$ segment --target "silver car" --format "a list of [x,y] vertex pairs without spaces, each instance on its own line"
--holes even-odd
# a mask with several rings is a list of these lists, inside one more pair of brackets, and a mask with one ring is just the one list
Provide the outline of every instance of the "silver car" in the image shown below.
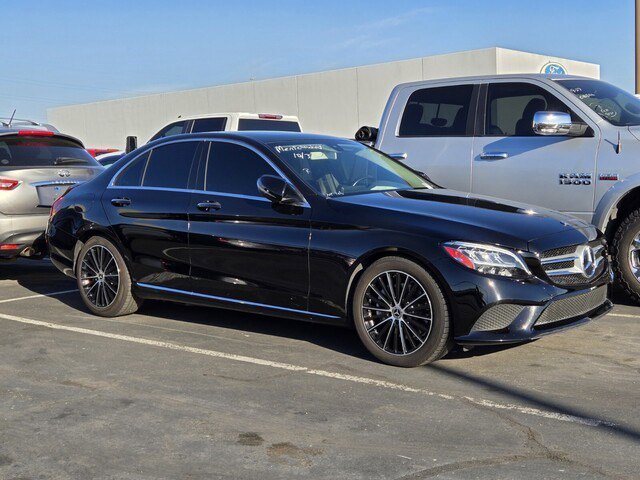
[[20,256],[31,257],[41,257],[46,251],[43,239],[49,212],[53,202],[71,186],[91,179],[105,169],[84,149],[82,142],[75,138],[41,126],[15,126],[0,126],[0,259],[13,259]]

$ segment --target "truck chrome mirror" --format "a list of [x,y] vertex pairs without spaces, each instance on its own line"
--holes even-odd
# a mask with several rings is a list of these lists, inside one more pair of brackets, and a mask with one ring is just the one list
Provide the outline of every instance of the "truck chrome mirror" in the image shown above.
[[533,130],[536,135],[570,135],[572,126],[571,116],[567,113],[563,112],[543,111],[539,111],[534,114],[533,121]]

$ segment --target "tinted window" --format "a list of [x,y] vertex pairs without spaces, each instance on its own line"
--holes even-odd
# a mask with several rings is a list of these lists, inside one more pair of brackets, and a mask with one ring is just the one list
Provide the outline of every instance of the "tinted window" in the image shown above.
[[539,111],[553,111],[571,113],[573,122],[580,123],[581,119],[574,115],[566,105],[546,90],[533,84],[523,83],[496,83],[490,85],[488,90],[486,122],[486,134],[497,136],[533,136],[533,118],[535,113]]
[[61,138],[30,136],[18,136],[9,138],[5,137],[0,139],[0,167],[47,166],[68,166],[77,165],[84,166],[88,165],[93,166],[99,165],[95,159],[83,148],[75,142]]
[[98,162],[102,165],[106,167],[107,167],[112,165],[125,155],[123,154],[117,154],[113,155],[109,155],[98,159]]
[[401,190],[416,188],[433,188],[426,180],[400,163],[373,149],[354,141],[331,138],[321,138],[308,143],[288,142],[271,144],[278,157],[285,163],[314,191],[327,197],[360,194],[374,191]]
[[168,125],[162,129],[155,135],[150,139],[150,141],[169,136],[183,133],[186,121],[179,121]]
[[297,122],[277,120],[253,119],[240,119],[238,125],[238,131],[254,131],[258,130],[269,131],[278,131],[301,132],[300,127]]
[[640,99],[632,94],[605,82],[597,80],[576,79],[574,80],[558,80],[557,82],[575,95],[592,110],[602,118],[616,126],[625,126],[640,125]]
[[206,190],[245,195],[258,196],[257,181],[261,175],[277,175],[273,168],[260,156],[248,148],[235,144],[223,142],[212,142],[209,157],[206,175]]
[[118,177],[114,183],[117,186],[141,186],[142,178],[144,172],[147,160],[149,156],[149,152],[147,152],[137,158],[126,167]]
[[192,133],[207,132],[224,131],[226,125],[227,119],[224,117],[213,118],[199,119],[194,121],[194,125],[192,129]]
[[148,164],[143,179],[143,186],[150,187],[177,188],[184,189],[188,188],[189,180],[189,176],[197,147],[199,142],[177,142],[157,147],[152,150]]
[[460,85],[455,86],[424,89],[418,90],[411,94],[404,111],[399,131],[399,136],[462,136],[466,134],[471,100],[474,85]]

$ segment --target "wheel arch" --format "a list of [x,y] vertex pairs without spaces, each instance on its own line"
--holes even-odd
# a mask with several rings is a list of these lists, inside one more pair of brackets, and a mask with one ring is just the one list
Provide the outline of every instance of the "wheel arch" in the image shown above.
[[344,306],[348,321],[351,325],[353,321],[351,310],[349,306],[359,279],[363,272],[372,264],[378,260],[387,257],[400,257],[411,261],[423,268],[433,277],[441,288],[449,308],[450,308],[450,297],[451,293],[447,283],[442,275],[434,265],[427,259],[423,256],[411,250],[400,247],[387,246],[375,249],[365,253],[358,258],[352,265],[344,300]]
[[631,177],[631,181],[620,182],[607,191],[599,203],[594,214],[593,220],[593,224],[605,233],[607,240],[611,242],[621,222],[633,211],[640,208],[640,174],[636,174]]
[[75,275],[78,258],[82,249],[89,239],[93,237],[102,237],[114,244],[118,249],[127,265],[127,267],[131,272],[130,263],[130,259],[119,239],[117,237],[110,229],[102,226],[92,225],[77,232],[77,240],[74,248],[73,265],[73,271]]

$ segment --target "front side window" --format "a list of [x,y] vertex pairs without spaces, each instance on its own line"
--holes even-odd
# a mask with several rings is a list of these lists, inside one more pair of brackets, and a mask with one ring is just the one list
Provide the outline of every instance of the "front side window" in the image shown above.
[[226,126],[227,121],[227,117],[216,117],[214,118],[209,118],[199,119],[195,120],[191,132],[192,133],[211,132],[224,131]]
[[581,119],[576,116],[567,106],[548,91],[536,85],[525,83],[495,83],[488,86],[485,134],[491,136],[534,136],[533,121],[535,113],[541,111],[548,111],[563,112],[571,114],[573,123],[582,123]]
[[304,143],[296,142],[272,143],[271,148],[290,169],[315,192],[326,197],[360,194],[378,191],[403,190],[417,188],[434,188],[428,181],[400,163],[373,149],[355,141],[324,138]]
[[257,181],[262,175],[278,175],[275,171],[260,155],[245,147],[237,144],[226,142],[211,142],[211,145],[205,179],[205,190],[217,192],[253,196],[259,196]]
[[171,143],[159,146],[152,150],[144,174],[141,186],[148,187],[174,188],[177,189],[187,189],[189,184],[189,178],[191,169],[199,142],[192,141]]
[[399,136],[466,136],[472,94],[474,85],[458,85],[454,86],[421,89],[413,92],[409,98],[403,114],[399,130]]
[[149,141],[151,141],[169,136],[180,134],[184,133],[185,124],[186,126],[186,121],[178,121],[166,126],[150,139]]
[[640,99],[633,95],[613,85],[599,80],[577,79],[570,80],[556,80],[557,83],[568,90],[603,119],[616,126],[631,126],[640,125]]

